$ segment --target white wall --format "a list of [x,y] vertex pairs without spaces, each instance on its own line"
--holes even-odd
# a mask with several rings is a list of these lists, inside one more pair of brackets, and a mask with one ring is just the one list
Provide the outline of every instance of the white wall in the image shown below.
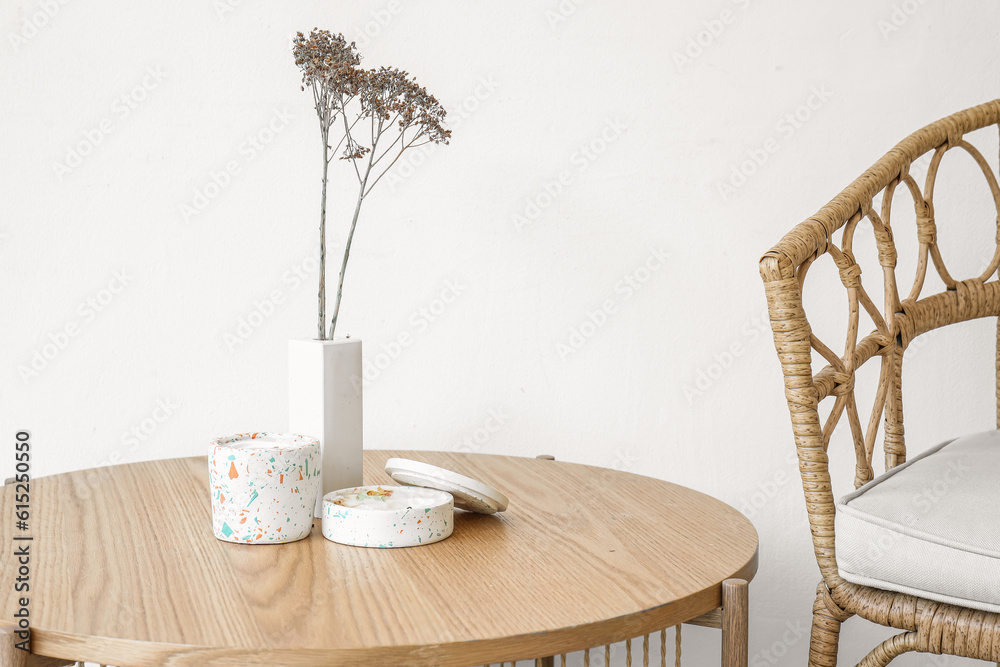
[[[503,423],[480,451],[519,455],[554,454],[558,459],[625,468],[698,488],[751,513],[761,537],[761,568],[753,589],[752,664],[806,664],[807,629],[817,570],[812,557],[779,372],[766,322],[756,259],[797,222],[809,216],[908,132],[949,113],[997,96],[1000,8],[991,2],[720,0],[704,3],[574,0],[513,3],[350,2],[239,0],[164,3],[105,0],[6,0],[0,11],[0,194],[0,283],[3,293],[0,434],[30,427],[36,445],[35,474],[49,474],[107,463],[202,454],[208,437],[227,432],[285,427],[286,339],[313,335],[315,313],[314,272],[299,286],[293,277],[313,251],[318,209],[319,143],[309,95],[301,92],[289,49],[293,32],[323,26],[357,41],[369,67],[389,63],[409,70],[452,111],[453,142],[407,163],[366,204],[354,246],[340,331],[364,338],[369,362],[403,332],[414,339],[365,389],[366,443],[375,448],[454,449],[499,413]],[[988,323],[935,337],[909,378],[907,435],[917,451],[951,431],[990,428],[993,416],[991,327]],[[964,203],[989,196],[981,181],[967,190],[955,185],[951,219],[938,212],[947,256],[968,267],[994,237],[991,207]],[[338,164],[332,217],[337,254],[352,199],[346,165]],[[856,621],[846,627],[843,664],[853,664],[884,632]],[[690,664],[711,664],[718,635],[693,629],[685,645]],[[225,341],[275,291],[282,301],[238,346]],[[718,186],[767,145],[773,152],[747,181],[725,195]],[[668,258],[634,294],[618,285],[656,252]],[[461,292],[431,323],[420,315],[450,283]],[[584,323],[608,299],[616,310],[593,333]],[[220,192],[208,186],[229,161],[240,170]],[[68,152],[100,136],[87,155],[64,170]],[[581,327],[592,333],[572,355],[562,351]],[[182,214],[205,191],[215,195],[196,216]],[[26,375],[36,352],[52,357]],[[850,467],[849,444],[839,442],[844,470]],[[913,656],[900,664],[945,664]],[[258,150],[247,138],[271,139]]]

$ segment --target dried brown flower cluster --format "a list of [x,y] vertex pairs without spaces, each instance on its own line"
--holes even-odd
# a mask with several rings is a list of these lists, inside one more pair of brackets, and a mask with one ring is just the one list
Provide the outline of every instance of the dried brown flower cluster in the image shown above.
[[324,143],[328,140],[329,130],[336,117],[344,108],[344,103],[357,95],[359,87],[358,67],[361,59],[354,42],[348,43],[342,34],[334,35],[328,31],[315,29],[308,38],[300,31],[293,40],[293,54],[295,62],[302,72],[302,90],[309,86],[313,94],[315,108],[319,117]]
[[[323,172],[320,229],[320,273],[318,339],[333,338],[339,312],[344,278],[352,240],[363,200],[406,150],[429,143],[448,143],[452,132],[444,127],[446,109],[405,71],[388,67],[366,70],[359,67],[361,57],[353,42],[348,43],[343,35],[316,29],[307,37],[299,32],[292,42],[295,62],[302,72],[302,88],[310,87],[319,120],[323,145]],[[359,184],[358,198],[346,244],[328,336],[325,330],[325,229],[328,164],[342,144],[344,149],[340,159],[352,161]],[[336,148],[330,145],[329,132],[338,115],[343,121],[344,132]],[[359,123],[370,132],[357,127]],[[387,156],[389,161],[379,166]]]
[[398,124],[401,131],[414,127],[418,134],[433,142],[448,143],[451,132],[442,126],[447,112],[433,95],[429,94],[425,88],[417,84],[415,77],[410,78],[407,72],[392,68],[383,67],[376,70],[370,70],[366,73],[361,102],[362,106],[382,122],[398,115]]
[[342,34],[334,35],[328,31],[316,29],[307,38],[300,31],[293,40],[293,52],[295,63],[303,72],[303,90],[306,85],[312,86],[317,83],[335,90],[339,88],[347,89],[353,69],[360,63],[360,56],[357,51],[355,43],[348,44]]

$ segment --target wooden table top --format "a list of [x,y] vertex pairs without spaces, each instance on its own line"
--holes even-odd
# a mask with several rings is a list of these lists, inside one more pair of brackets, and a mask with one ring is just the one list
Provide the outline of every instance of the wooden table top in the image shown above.
[[[733,577],[751,580],[757,568],[757,535],[749,521],[734,509],[704,494],[667,482],[620,471],[547,460],[475,454],[370,450],[365,453],[366,484],[392,484],[382,465],[392,455],[440,465],[499,487],[511,498],[507,512],[486,516],[456,511],[454,536],[436,544],[406,549],[369,549],[340,545],[324,539],[317,519],[310,538],[286,545],[240,545],[213,538],[206,458],[200,457],[145,462],[37,478],[31,486],[31,624],[35,653],[115,665],[428,665],[470,665],[538,657],[619,641],[686,621],[720,606],[722,580]],[[0,618],[11,620],[17,601],[12,587],[18,563],[5,555],[0,568]],[[12,550],[14,487],[2,487],[0,539]]]

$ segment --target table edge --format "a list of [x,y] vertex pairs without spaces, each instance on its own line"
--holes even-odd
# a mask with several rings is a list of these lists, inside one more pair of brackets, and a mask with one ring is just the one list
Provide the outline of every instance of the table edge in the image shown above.
[[[94,636],[32,627],[32,653],[51,657],[108,664],[128,664],[137,667],[161,665],[165,667],[259,665],[290,667],[311,667],[319,661],[330,666],[354,666],[360,658],[373,665],[439,665],[443,667],[463,667],[506,660],[526,660],[618,642],[656,632],[697,617],[721,607],[722,581],[734,578],[753,581],[759,566],[759,536],[752,522],[728,503],[698,490],[665,480],[627,471],[619,471],[680,487],[728,507],[741,516],[754,534],[755,543],[753,553],[743,565],[723,579],[681,599],[625,615],[581,625],[559,628],[549,631],[498,638],[425,645],[328,649],[282,649],[188,645]],[[465,453],[429,450],[368,449],[372,451],[457,454]],[[205,459],[198,455],[118,464],[131,465],[166,460]],[[475,453],[479,456],[532,459],[533,457]],[[558,463],[606,470],[602,467],[568,461]],[[36,479],[85,472],[91,468],[43,476]],[[0,625],[12,623],[9,619],[2,619]]]

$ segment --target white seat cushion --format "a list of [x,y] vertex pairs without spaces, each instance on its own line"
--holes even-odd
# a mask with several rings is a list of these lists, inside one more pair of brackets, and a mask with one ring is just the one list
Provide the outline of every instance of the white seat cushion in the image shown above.
[[1000,613],[1000,431],[988,431],[945,442],[878,477],[838,501],[835,522],[837,563],[841,576],[849,582],[988,611]]

